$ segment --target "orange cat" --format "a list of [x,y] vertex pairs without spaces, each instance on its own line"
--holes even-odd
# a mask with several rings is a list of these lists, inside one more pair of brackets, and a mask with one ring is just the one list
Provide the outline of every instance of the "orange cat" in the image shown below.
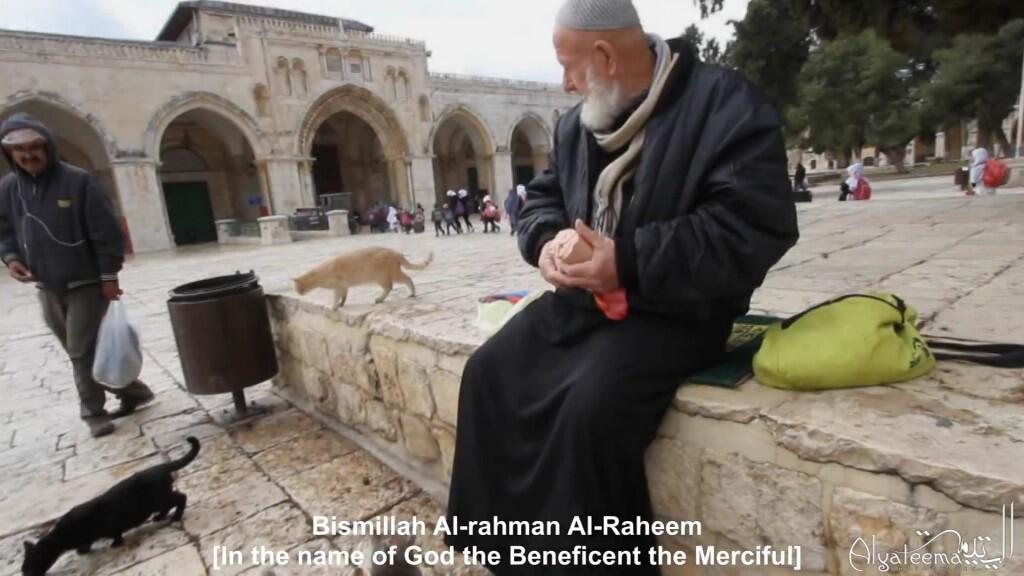
[[305,294],[314,289],[321,288],[334,290],[334,309],[344,305],[347,297],[348,289],[354,286],[374,283],[380,285],[385,292],[375,300],[380,304],[390,293],[394,283],[402,283],[409,287],[412,297],[416,296],[413,280],[403,272],[402,267],[413,270],[422,270],[432,262],[432,252],[422,264],[412,264],[400,253],[390,249],[381,247],[372,247],[358,250],[338,256],[293,279],[298,294]]

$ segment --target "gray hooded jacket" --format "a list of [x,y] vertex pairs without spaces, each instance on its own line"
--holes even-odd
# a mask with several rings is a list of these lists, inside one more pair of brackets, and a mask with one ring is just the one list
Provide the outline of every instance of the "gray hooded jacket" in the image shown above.
[[59,160],[53,136],[43,124],[28,114],[20,113],[11,116],[0,125],[0,139],[13,130],[31,127],[47,138],[48,165],[42,172],[34,176],[19,168],[5,149],[4,153],[12,172],[0,180],[0,256],[5,264],[17,259],[26,265],[43,288],[54,293],[62,293],[81,286],[116,279],[123,263],[124,240],[111,200],[91,174]]

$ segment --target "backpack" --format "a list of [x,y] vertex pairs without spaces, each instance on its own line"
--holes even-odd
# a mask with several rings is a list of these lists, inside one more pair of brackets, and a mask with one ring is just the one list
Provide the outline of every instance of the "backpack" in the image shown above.
[[995,188],[1006,185],[1009,179],[1009,168],[1003,161],[996,159],[989,159],[985,165],[982,180],[984,185],[989,188]]
[[492,204],[490,204],[484,209],[483,216],[494,219],[498,219],[499,215],[497,208]]
[[853,200],[869,200],[871,197],[871,187],[867,180],[862,178],[860,180],[856,189],[853,193]]
[[935,358],[916,328],[917,311],[895,295],[881,294],[851,294],[822,303],[771,327],[766,331],[760,348],[753,360],[754,373],[761,384],[782,389],[805,390],[835,389],[885,384],[909,380],[926,374],[935,367]]
[[814,306],[784,321],[774,324],[765,331],[760,348],[753,358],[753,371],[760,383],[772,387],[795,390],[823,390],[896,383],[923,376],[933,369],[937,360],[966,362],[1002,368],[1024,368],[1024,345],[963,340],[945,336],[940,338],[923,336],[916,329],[917,311],[895,295],[887,293],[845,295]]

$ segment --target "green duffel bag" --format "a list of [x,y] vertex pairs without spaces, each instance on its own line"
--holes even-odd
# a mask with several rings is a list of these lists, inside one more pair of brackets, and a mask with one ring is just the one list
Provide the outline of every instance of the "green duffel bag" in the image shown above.
[[761,384],[783,389],[804,390],[835,389],[893,383],[909,380],[926,374],[935,367],[935,358],[916,327],[917,311],[895,295],[881,293],[877,294],[851,294],[822,303],[771,327],[765,333],[761,347],[753,359],[754,374]]

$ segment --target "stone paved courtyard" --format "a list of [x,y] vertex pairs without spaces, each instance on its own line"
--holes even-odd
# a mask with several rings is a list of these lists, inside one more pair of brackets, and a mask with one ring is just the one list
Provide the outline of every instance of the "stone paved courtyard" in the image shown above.
[[[208,276],[254,269],[268,292],[289,291],[288,278],[336,252],[377,243],[400,249],[417,261],[433,251],[434,265],[414,275],[420,296],[412,301],[400,286],[382,307],[372,307],[377,288],[353,289],[346,310],[382,310],[425,338],[437,334],[472,347],[484,338],[472,325],[477,297],[503,289],[542,287],[539,276],[521,261],[508,234],[483,235],[437,238],[432,235],[368,235],[271,247],[203,247],[135,257],[121,276],[128,312],[141,329],[146,353],[144,378],[158,393],[157,404],[119,422],[115,435],[94,441],[80,422],[69,363],[43,325],[33,289],[0,279],[0,544],[0,576],[19,573],[22,540],[36,537],[47,522],[132,472],[181,453],[184,436],[195,435],[204,442],[197,461],[181,472],[177,487],[190,497],[183,524],[152,524],[128,534],[123,549],[111,549],[102,542],[90,556],[65,555],[52,574],[265,574],[266,568],[244,565],[213,572],[210,565],[214,545],[240,549],[262,544],[277,550],[343,550],[361,546],[355,539],[313,538],[309,523],[312,515],[325,514],[346,518],[370,518],[381,514],[435,518],[443,509],[441,504],[349,441],[298,411],[264,385],[249,390],[249,399],[272,409],[270,416],[231,426],[230,397],[193,397],[186,393],[165,305],[168,290],[181,283]],[[900,200],[842,204],[822,201],[800,207],[802,241],[781,262],[755,296],[754,311],[786,316],[834,295],[868,289],[891,289],[920,309],[926,333],[1024,343],[1024,195],[1006,194],[997,197]],[[1007,406],[1024,402],[1024,371],[1004,372],[1000,377],[949,382],[942,393]],[[1023,457],[1006,465],[1020,471],[1024,457],[1024,423],[1002,420],[991,423],[991,434],[1003,437]],[[275,569],[274,574],[353,573],[345,570]],[[316,292],[306,297],[321,304],[330,301],[327,292]],[[423,543],[440,549],[440,540]]]

